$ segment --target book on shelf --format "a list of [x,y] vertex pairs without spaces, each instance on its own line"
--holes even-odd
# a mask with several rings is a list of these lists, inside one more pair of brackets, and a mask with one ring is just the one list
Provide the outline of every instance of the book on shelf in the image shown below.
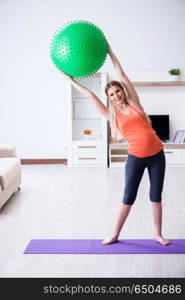
[[185,141],[185,130],[177,130],[174,137],[173,142],[176,143],[184,143]]
[[174,136],[173,141],[175,144],[176,140],[178,131],[176,131]]
[[183,130],[182,139],[181,138],[182,142],[183,144],[185,141],[185,130]]

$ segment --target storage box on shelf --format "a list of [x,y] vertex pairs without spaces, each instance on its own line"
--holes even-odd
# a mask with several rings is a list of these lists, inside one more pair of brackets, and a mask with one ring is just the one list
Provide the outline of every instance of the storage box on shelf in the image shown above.
[[[164,143],[164,151],[167,165],[176,166],[185,166],[185,143],[174,143],[168,142],[170,143]],[[128,154],[127,150],[128,146],[127,143],[112,143],[110,144],[109,145],[109,167],[112,168],[123,167],[126,162],[126,161]]]

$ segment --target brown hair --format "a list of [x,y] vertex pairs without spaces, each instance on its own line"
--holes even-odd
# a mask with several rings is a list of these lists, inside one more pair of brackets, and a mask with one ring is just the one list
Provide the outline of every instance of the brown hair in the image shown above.
[[[109,110],[111,115],[110,126],[111,130],[111,134],[112,138],[117,138],[115,139],[119,140],[123,137],[121,133],[117,127],[116,124],[116,113],[117,109],[114,104],[110,101],[109,102]],[[124,86],[121,82],[115,80],[108,82],[105,87],[105,93],[109,101],[108,91],[112,86],[116,86],[120,88],[124,93],[124,100],[125,104],[128,104],[127,99],[127,94],[126,90]]]

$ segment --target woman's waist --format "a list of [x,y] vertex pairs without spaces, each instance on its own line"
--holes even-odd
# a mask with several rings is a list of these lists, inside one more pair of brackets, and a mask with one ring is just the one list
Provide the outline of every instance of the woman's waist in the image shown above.
[[150,133],[145,134],[129,135],[129,134],[124,136],[128,143],[130,149],[131,148],[138,148],[143,149],[157,147],[162,148],[163,144],[159,137],[154,133]]
[[156,133],[152,129],[151,131],[147,130],[148,131],[136,132],[138,131],[123,132],[123,134],[126,140],[131,143],[138,142],[144,143],[148,143],[155,140],[160,141],[160,139]]
[[155,154],[164,148],[164,146],[160,139],[153,139],[153,140],[133,141],[129,142],[128,140],[128,153],[132,154],[138,157],[143,157],[150,156]]

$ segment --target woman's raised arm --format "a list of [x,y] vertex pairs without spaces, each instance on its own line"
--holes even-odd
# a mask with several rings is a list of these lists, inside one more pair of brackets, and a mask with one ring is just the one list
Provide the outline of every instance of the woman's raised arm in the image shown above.
[[113,52],[110,45],[108,43],[108,52],[111,59],[114,67],[118,75],[120,80],[123,84],[126,89],[129,99],[127,99],[133,102],[137,105],[142,107],[140,102],[139,97],[133,85],[123,70],[122,66],[118,59]]
[[72,78],[64,73],[65,72],[60,71],[64,76],[65,78],[69,80],[73,87],[79,91],[82,94],[88,98],[89,98],[96,108],[106,119],[110,121],[110,114],[109,110],[95,94],[91,91],[85,87],[83,86]]

